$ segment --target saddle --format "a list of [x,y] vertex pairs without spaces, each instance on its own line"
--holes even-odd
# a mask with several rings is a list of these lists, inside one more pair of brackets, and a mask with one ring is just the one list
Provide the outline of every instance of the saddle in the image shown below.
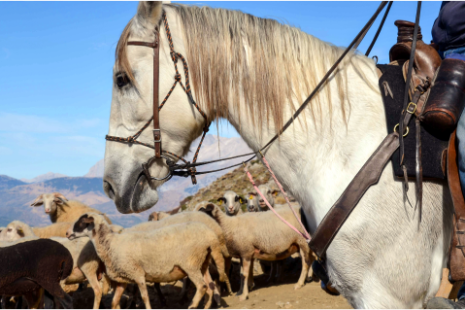
[[[405,88],[410,54],[412,47],[414,23],[397,19],[394,24],[398,27],[397,43],[389,50],[390,63],[386,65],[377,65],[380,77],[379,82],[385,108],[388,132],[392,132],[398,122],[403,108]],[[422,150],[421,154],[423,166],[423,177],[427,179],[437,179],[442,180],[446,179],[446,153],[449,137],[438,135],[432,128],[427,128],[421,124],[421,142]],[[436,50],[433,46],[426,44],[422,41],[421,28],[419,28],[417,38],[412,75],[412,82],[408,93],[411,99],[415,89],[427,81],[432,81],[437,70],[441,64],[441,59]],[[408,135],[404,137],[405,151],[405,157],[404,161],[407,168],[407,174],[409,178],[415,178],[415,146],[416,126],[410,125]],[[398,149],[391,158],[394,174],[398,178],[404,178],[403,170],[400,165],[400,153]],[[429,93],[430,87],[427,92],[420,94],[414,114],[420,118],[423,111],[424,104]]]
[[[421,142],[422,150],[421,155],[423,164],[423,177],[431,179],[447,179],[454,207],[453,225],[454,229],[449,250],[449,259],[448,266],[450,270],[449,280],[454,281],[465,281],[465,202],[461,187],[457,161],[457,153],[456,132],[450,133],[455,127],[462,112],[461,108],[453,105],[458,101],[464,101],[464,90],[457,86],[457,90],[443,88],[440,84],[448,84],[452,80],[461,80],[453,77],[458,74],[462,75],[465,70],[465,64],[452,60],[444,61],[443,69],[437,70],[441,65],[441,59],[434,46],[426,44],[422,41],[422,35],[419,27],[417,38],[412,76],[412,82],[409,89],[409,97],[412,98],[414,91],[420,85],[427,83],[438,84],[437,88],[431,87],[419,97],[414,114],[421,122]],[[402,109],[410,54],[412,47],[414,23],[398,20],[394,23],[398,28],[397,42],[389,51],[390,65],[377,65],[380,76],[379,83],[383,97],[388,127],[388,131],[393,130],[393,125],[397,123]],[[414,177],[415,155],[415,126],[410,126],[411,134],[404,139],[405,147],[405,161],[408,177]],[[391,157],[394,173],[397,177],[403,177],[403,172],[399,164],[399,149]],[[435,121],[429,121],[433,116]]]

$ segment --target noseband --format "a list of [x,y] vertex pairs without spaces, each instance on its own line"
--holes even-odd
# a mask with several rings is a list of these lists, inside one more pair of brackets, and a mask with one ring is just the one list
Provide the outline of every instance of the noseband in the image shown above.
[[[149,168],[153,161],[157,159],[164,158],[169,168],[175,166],[175,161],[170,158],[174,158],[183,161],[186,165],[190,165],[191,163],[173,153],[162,150],[162,144],[159,120],[159,112],[163,107],[172,93],[178,83],[182,88],[186,94],[190,102],[198,111],[203,117],[205,121],[205,125],[203,129],[203,134],[194,156],[192,165],[196,163],[205,136],[209,129],[209,123],[205,114],[193,98],[189,81],[189,71],[187,63],[185,59],[181,54],[174,51],[174,46],[165,11],[163,9],[162,17],[167,37],[169,41],[171,59],[173,61],[176,73],[174,77],[175,82],[159,106],[159,47],[160,43],[159,30],[158,24],[154,29],[155,37],[155,41],[151,43],[139,41],[130,41],[126,44],[154,48],[153,59],[153,117],[147,121],[141,129],[135,134],[126,138],[106,135],[105,140],[130,144],[139,144],[154,149],[155,155],[143,164],[143,172],[148,179],[159,181],[168,180],[173,176],[171,168],[165,177],[161,178],[152,177],[149,172]],[[145,129],[149,126],[153,120],[153,146],[149,144],[138,141],[137,139]],[[184,71],[186,84],[182,84],[181,75],[178,70],[177,64],[178,58],[182,60]],[[196,166],[188,168],[193,184],[197,184],[196,177]]]

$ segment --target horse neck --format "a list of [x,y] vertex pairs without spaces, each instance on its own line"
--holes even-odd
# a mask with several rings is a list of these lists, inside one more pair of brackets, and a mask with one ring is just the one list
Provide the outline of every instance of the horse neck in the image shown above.
[[[332,81],[325,87],[331,87],[333,101],[326,99],[321,100],[322,115],[326,115],[321,122],[313,120],[309,112],[302,113],[279,139],[270,147],[265,156],[274,172],[286,190],[294,196],[304,209],[311,232],[314,231],[329,209],[337,200],[351,180],[383,139],[387,133],[383,106],[379,92],[370,87],[366,83],[351,77],[347,82],[348,88],[351,92],[346,95],[351,98],[350,116],[344,120],[341,112],[340,105],[336,100],[338,91]],[[254,124],[251,118],[247,113],[247,107],[235,108],[230,103],[228,119],[253,151],[257,151],[262,147],[274,136],[275,130],[271,120],[269,124]],[[290,102],[284,112],[284,120],[290,119],[292,113]],[[376,84],[376,77],[373,73],[371,83]],[[294,106],[301,105],[297,101]]]

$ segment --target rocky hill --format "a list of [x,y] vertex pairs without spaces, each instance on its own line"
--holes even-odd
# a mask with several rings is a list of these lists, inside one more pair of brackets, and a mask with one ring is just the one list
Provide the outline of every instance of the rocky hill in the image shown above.
[[[198,203],[203,201],[216,202],[226,190],[231,190],[235,192],[243,198],[249,198],[249,193],[255,191],[244,170],[243,166],[240,166],[232,171],[225,174],[207,186],[203,187],[193,195],[187,197],[180,202],[179,206],[181,206],[182,210],[193,210]],[[258,160],[254,160],[247,164],[247,168],[252,175],[257,185],[268,183],[272,189],[277,189],[277,188],[269,173],[262,163]],[[280,192],[275,199],[275,204],[281,204],[285,203],[285,199]],[[243,211],[246,211],[246,204],[242,204]]]

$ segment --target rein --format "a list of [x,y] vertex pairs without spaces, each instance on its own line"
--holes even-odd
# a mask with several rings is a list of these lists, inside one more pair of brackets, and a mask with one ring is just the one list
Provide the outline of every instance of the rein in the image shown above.
[[[165,11],[163,11],[162,16],[166,34],[169,41],[170,50],[170,54],[175,67],[176,73],[174,78],[175,82],[159,106],[158,107],[159,77],[159,26],[155,27],[155,42],[130,41],[127,45],[134,45],[152,48],[154,49],[154,59],[153,108],[154,114],[137,133],[126,138],[106,135],[105,140],[129,144],[138,144],[151,148],[155,150],[155,156],[151,158],[143,165],[144,173],[148,179],[159,181],[170,180],[172,176],[191,177],[193,185],[197,183],[195,176],[224,170],[235,167],[250,161],[256,157],[257,153],[253,152],[211,161],[197,162],[200,149],[210,125],[206,115],[195,101],[192,95],[189,80],[189,71],[187,63],[184,57],[179,53],[175,53],[174,46]],[[163,151],[161,145],[161,137],[159,125],[159,112],[165,104],[178,83],[179,83],[190,101],[204,118],[205,124],[202,137],[194,155],[192,163],[175,154],[167,151]],[[328,79],[352,48],[357,48],[379,14],[388,2],[383,1],[368,22],[329,70],[312,92],[299,108],[283,126],[280,131],[273,136],[268,143],[256,152],[265,152],[293,122],[307,106],[312,99],[325,84]],[[247,156],[251,157],[240,163],[214,170],[198,172],[195,167],[212,163],[229,160]],[[151,176],[148,168],[153,161],[159,158],[164,158],[169,169],[168,174],[162,178],[156,178]],[[153,133],[154,137],[154,146],[138,141],[137,139],[145,129],[149,126],[152,121],[154,125]],[[383,25],[393,1],[389,1],[390,4],[367,53],[368,54],[375,42]],[[177,59],[181,59],[183,63],[186,85],[183,85],[177,66]],[[185,164],[177,164],[173,159],[182,161]]]
[[[106,135],[106,140],[131,144],[139,144],[155,150],[155,156],[143,164],[144,172],[148,179],[160,181],[168,180],[174,175],[186,177],[191,175],[192,183],[196,184],[195,176],[227,169],[244,164],[260,154],[269,171],[281,190],[283,190],[262,153],[266,151],[293,122],[301,113],[316,94],[325,84],[335,70],[352,48],[356,49],[380,13],[389,2],[383,1],[370,19],[321,80],[309,96],[275,135],[262,147],[255,152],[204,162],[197,162],[198,155],[206,134],[210,125],[206,115],[194,100],[191,91],[189,81],[189,72],[187,62],[181,54],[175,52],[165,10],[162,14],[163,21],[169,42],[171,57],[176,71],[175,82],[159,106],[158,104],[159,76],[159,26],[155,27],[155,41],[151,43],[136,41],[131,41],[127,44],[153,48],[154,50],[153,116],[135,135],[124,138]],[[302,223],[294,213],[301,225],[304,233],[299,232],[298,229],[287,223],[290,227],[302,235],[309,243],[310,247],[320,259],[324,258],[326,250],[348,217],[370,186],[377,183],[387,163],[393,154],[400,146],[401,150],[401,164],[403,168],[403,136],[404,130],[408,130],[409,123],[417,108],[417,103],[420,97],[430,85],[428,80],[424,83],[416,87],[410,103],[408,99],[409,87],[412,77],[412,73],[417,37],[421,3],[419,2],[417,8],[417,12],[406,85],[405,104],[398,126],[386,137],[348,185],[338,200],[331,208],[323,219],[311,238]],[[178,83],[181,85],[189,100],[203,117],[205,121],[202,137],[195,153],[192,163],[175,154],[162,150],[159,123],[159,112],[165,104]],[[253,155],[241,163],[216,170],[197,172],[196,167],[216,162],[224,161],[249,155]],[[153,160],[165,158],[169,171],[164,178],[156,178],[151,176],[148,169]],[[417,202],[420,206],[421,213],[421,163],[418,159],[421,155],[419,140],[419,131],[417,128],[417,148],[416,152],[417,162],[416,168],[417,174]],[[136,140],[142,132],[146,129],[153,120],[154,146]],[[376,34],[365,55],[368,56],[377,39],[392,5],[391,0]],[[183,62],[186,85],[183,84],[177,66],[178,58]],[[246,168],[247,174],[258,193],[263,197]],[[404,194],[408,190],[407,179],[404,186]],[[180,160],[185,164],[177,164],[172,158]],[[419,127],[419,122],[417,117],[415,126]],[[265,198],[269,208],[274,211]],[[399,126],[399,134],[395,131]],[[284,195],[292,210],[286,195]]]

